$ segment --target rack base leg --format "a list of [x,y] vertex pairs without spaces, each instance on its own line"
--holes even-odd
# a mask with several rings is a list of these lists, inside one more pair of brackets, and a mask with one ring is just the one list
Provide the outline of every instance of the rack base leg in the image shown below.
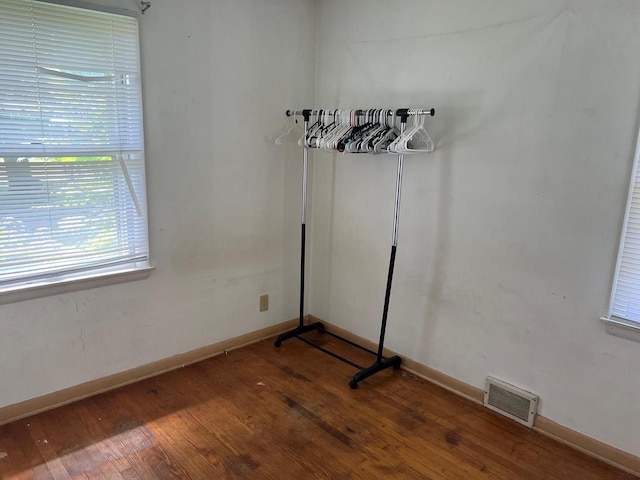
[[283,341],[311,331],[317,330],[324,334],[325,329],[321,322],[315,322],[315,323],[304,325],[299,326],[294,329],[279,335],[274,343],[275,347],[279,348]]
[[401,358],[397,356],[394,356],[389,358],[381,360],[376,362],[370,366],[355,374],[353,378],[349,383],[350,389],[356,389],[359,382],[381,371],[391,367],[395,369],[399,369],[401,364]]

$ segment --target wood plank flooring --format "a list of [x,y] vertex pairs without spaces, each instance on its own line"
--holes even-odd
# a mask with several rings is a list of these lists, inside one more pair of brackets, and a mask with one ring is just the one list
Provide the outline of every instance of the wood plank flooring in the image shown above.
[[[276,350],[268,340],[198,364],[10,424],[0,428],[0,479],[297,479],[318,478],[337,479],[536,479],[631,479],[635,477],[564,446],[403,371],[386,371],[361,383],[359,390],[350,390],[347,384],[355,370],[294,338]],[[367,366],[373,360],[369,355],[324,335],[310,333],[307,337]]]

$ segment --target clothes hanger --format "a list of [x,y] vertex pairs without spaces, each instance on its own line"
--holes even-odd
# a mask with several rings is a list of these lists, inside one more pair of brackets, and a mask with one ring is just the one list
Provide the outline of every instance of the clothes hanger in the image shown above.
[[[337,115],[337,110],[334,110],[332,115],[333,117],[332,122],[328,111],[325,115],[325,119],[323,123],[326,125],[322,130],[322,135],[318,143],[318,148],[326,150],[327,148],[327,143],[331,138],[333,133],[339,125]],[[331,121],[331,123],[328,122]]]
[[[401,143],[414,128],[416,124],[413,124],[409,127],[405,127],[405,131],[400,135],[392,142],[389,145],[387,149],[389,153],[403,153],[401,150]],[[415,122],[416,118],[413,118],[412,121]]]
[[434,143],[424,127],[425,123],[425,116],[421,115],[416,115],[416,123],[416,127],[412,134],[405,139],[402,144],[405,153],[410,154],[428,153],[434,151]]
[[345,147],[345,151],[352,153],[367,153],[365,142],[372,131],[378,126],[376,122],[376,111],[372,109],[363,112],[358,116],[357,127],[353,130],[351,139]]
[[346,110],[343,112],[345,116],[344,120],[344,127],[339,133],[333,140],[331,144],[334,150],[344,152],[345,147],[345,143],[348,141],[355,126],[355,110]]
[[301,138],[304,138],[304,130],[301,128],[295,115],[292,115],[293,119],[293,124],[282,134],[275,139],[275,144],[277,145],[298,144]]
[[393,110],[385,110],[385,123],[387,127],[387,131],[374,142],[373,149],[373,154],[388,153],[388,146],[401,134],[396,126],[396,112]]
[[354,153],[358,153],[358,143],[361,138],[362,131],[366,128],[367,113],[357,110],[353,110],[353,127],[349,133],[349,137],[345,140],[344,147],[344,152]]
[[357,153],[357,143],[360,137],[360,133],[362,129],[362,124],[365,120],[366,112],[359,115],[357,111],[354,111],[354,126],[350,133],[349,137],[345,139],[344,144],[344,153]]
[[327,151],[333,151],[332,143],[336,136],[341,134],[340,133],[344,127],[343,122],[343,111],[336,109],[333,113],[333,121],[330,129],[327,129],[326,134],[322,140],[320,148],[321,148]]
[[379,110],[371,109],[366,112],[365,118],[365,122],[362,129],[359,133],[359,138],[356,143],[355,149],[356,153],[368,153],[368,142],[380,127],[379,120]]
[[387,110],[381,110],[376,110],[375,116],[376,122],[376,127],[367,135],[363,144],[364,146],[364,150],[368,153],[375,153],[375,145],[390,129],[388,121]]
[[391,153],[395,153],[416,154],[432,152],[434,149],[434,145],[428,133],[424,127],[425,119],[423,115],[413,115],[414,125],[406,131],[389,145],[388,150]]
[[316,114],[316,122],[314,123],[308,128],[306,137],[303,137],[299,142],[299,146],[305,146],[309,148],[316,148],[315,144],[317,137],[318,131],[321,126],[320,119],[322,115],[323,110],[319,110]]

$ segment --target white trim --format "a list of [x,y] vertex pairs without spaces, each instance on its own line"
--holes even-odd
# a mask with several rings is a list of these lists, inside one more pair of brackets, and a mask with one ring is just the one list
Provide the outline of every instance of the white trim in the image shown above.
[[0,305],[24,301],[47,296],[57,295],[74,291],[89,289],[144,279],[148,277],[155,268],[147,262],[141,262],[134,265],[129,264],[124,266],[107,268],[60,277],[22,285],[0,291]]
[[601,317],[601,321],[605,324],[606,330],[608,334],[619,337],[628,339],[633,341],[640,342],[640,323],[627,320],[612,316],[608,317]]
[[117,15],[139,18],[141,12],[127,9],[92,3],[80,0],[34,0],[40,2],[72,7],[85,9]]

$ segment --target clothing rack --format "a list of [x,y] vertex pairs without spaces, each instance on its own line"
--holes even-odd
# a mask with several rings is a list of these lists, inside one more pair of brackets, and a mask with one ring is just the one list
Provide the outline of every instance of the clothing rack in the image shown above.
[[[308,148],[306,141],[303,150],[302,195],[300,282],[299,322],[297,327],[278,336],[274,346],[279,348],[286,339],[296,338],[327,354],[352,366],[359,370],[348,384],[352,389],[356,389],[359,382],[379,372],[391,367],[399,370],[401,363],[401,358],[397,356],[387,357],[383,355],[386,328],[398,240],[398,230],[403,171],[404,153],[398,153],[392,242],[378,347],[377,351],[368,349],[340,336],[326,330],[321,321],[304,325],[305,254],[306,246],[306,219],[307,197],[308,157]],[[312,331],[318,331],[329,335],[375,356],[375,360],[369,367],[364,367],[304,338],[303,334]],[[435,109],[414,109],[404,108],[395,110],[376,110],[388,116],[394,115],[400,118],[400,137],[405,133],[408,116],[435,116]],[[340,110],[286,110],[286,116],[302,116],[304,120],[304,134],[306,139],[309,130],[309,123],[312,116],[337,115]],[[372,110],[363,110],[352,110],[351,114],[359,117],[368,115]]]
[[[388,110],[386,111],[389,116],[395,115],[402,118],[402,116],[420,116],[422,115],[435,116],[435,108],[427,109],[412,109],[404,108],[406,109]],[[309,112],[309,116],[316,116],[322,112],[326,112],[330,115],[335,115],[337,111],[328,109],[326,110],[286,110],[286,116],[305,116],[305,112]],[[368,110],[364,109],[355,110],[355,114],[361,116],[367,114]]]

